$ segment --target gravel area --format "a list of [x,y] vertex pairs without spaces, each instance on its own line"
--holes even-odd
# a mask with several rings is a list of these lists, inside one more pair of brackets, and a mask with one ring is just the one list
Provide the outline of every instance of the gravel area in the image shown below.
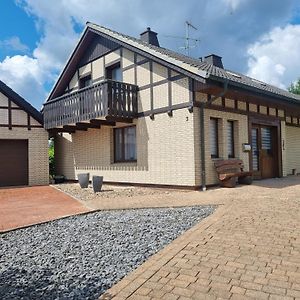
[[0,235],[0,299],[96,299],[115,283],[146,260],[151,255],[157,252],[185,231],[212,213],[216,207],[210,206],[195,206],[195,207],[109,211],[104,211],[75,216],[7,233]]
[[149,195],[163,194],[168,195],[175,190],[169,190],[162,188],[149,188],[130,186],[103,185],[102,191],[98,193],[94,193],[91,185],[85,189],[80,188],[79,183],[67,183],[63,184],[52,185],[62,191],[67,193],[78,199],[85,201],[95,200],[103,198],[112,198],[125,197],[123,198],[129,197]]

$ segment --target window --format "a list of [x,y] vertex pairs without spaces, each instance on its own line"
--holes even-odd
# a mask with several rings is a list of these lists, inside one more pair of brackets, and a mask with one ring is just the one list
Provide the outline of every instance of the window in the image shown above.
[[132,127],[118,128],[114,129],[114,161],[117,162],[132,161],[136,161],[137,158],[136,153],[136,127],[134,126],[130,126]]
[[79,85],[80,89],[83,88],[87,87],[92,85],[92,80],[91,75],[87,75],[87,76],[80,78]]
[[227,136],[228,158],[233,158],[235,157],[234,148],[234,121],[227,121]]
[[252,128],[251,137],[251,141],[252,141],[251,145],[252,149],[252,165],[253,171],[258,171],[259,169],[259,159],[258,142],[258,128]]
[[122,75],[120,65],[120,63],[118,63],[106,68],[106,78],[109,79],[116,81],[122,81]]
[[272,132],[270,127],[262,127],[261,130],[261,149],[266,150],[269,155],[272,155]]
[[210,121],[210,143],[211,157],[213,158],[217,158],[219,157],[218,140],[218,119],[216,118],[211,118]]

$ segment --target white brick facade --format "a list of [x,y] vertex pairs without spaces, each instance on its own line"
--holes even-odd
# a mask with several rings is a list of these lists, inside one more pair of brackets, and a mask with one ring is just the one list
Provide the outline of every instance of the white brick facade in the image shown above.
[[101,129],[90,129],[86,132],[77,132],[71,135],[66,133],[61,136],[57,137],[55,147],[57,172],[66,176],[70,179],[76,179],[76,174],[84,172],[89,172],[93,175],[103,175],[106,181],[151,184],[177,185],[188,186],[195,186],[194,142],[193,127],[193,115],[186,110],[176,110],[171,118],[166,114],[160,114],[155,116],[155,120],[151,120],[149,117],[143,118],[139,118],[136,123],[137,129],[137,162],[127,163],[114,163],[113,152],[113,128],[103,126]]

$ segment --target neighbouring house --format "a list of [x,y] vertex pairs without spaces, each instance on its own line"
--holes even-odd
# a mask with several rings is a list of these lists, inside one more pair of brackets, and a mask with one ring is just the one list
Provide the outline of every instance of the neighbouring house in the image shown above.
[[78,43],[44,105],[44,126],[55,139],[55,154],[57,173],[65,175],[70,180],[76,179],[78,174],[88,172],[92,175],[103,175],[106,182],[174,186],[197,188],[218,183],[213,161],[221,158],[225,159],[238,158],[242,159],[246,170],[253,170],[255,178],[281,177],[300,171],[300,98],[286,91],[224,68],[221,57],[213,54],[200,59],[192,58],[161,47],[156,34],[149,28],[137,39],[88,22]]
[[0,187],[8,186],[41,185],[45,185],[49,184],[48,144],[48,133],[43,127],[43,121],[42,114],[33,107],[24,99],[15,92],[0,80]]

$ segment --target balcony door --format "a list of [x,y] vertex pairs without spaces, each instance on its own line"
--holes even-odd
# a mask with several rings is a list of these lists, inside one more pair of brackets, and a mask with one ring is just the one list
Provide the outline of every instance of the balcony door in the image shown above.
[[278,146],[277,127],[261,125],[252,124],[251,135],[252,157],[252,168],[254,177],[258,179],[271,178],[279,176],[279,172],[278,170],[279,166],[278,159]]

